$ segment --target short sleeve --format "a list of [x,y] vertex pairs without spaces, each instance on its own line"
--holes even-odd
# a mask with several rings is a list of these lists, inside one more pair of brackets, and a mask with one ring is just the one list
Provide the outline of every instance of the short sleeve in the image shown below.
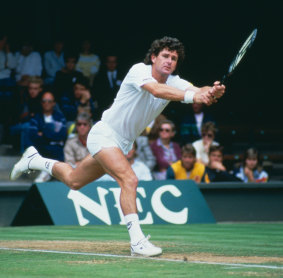
[[133,66],[128,73],[124,81],[125,85],[130,85],[134,86],[138,91],[142,90],[142,88],[141,87],[146,84],[152,82],[158,82],[152,77],[151,72],[151,67],[150,65],[146,65],[142,63],[140,63]]

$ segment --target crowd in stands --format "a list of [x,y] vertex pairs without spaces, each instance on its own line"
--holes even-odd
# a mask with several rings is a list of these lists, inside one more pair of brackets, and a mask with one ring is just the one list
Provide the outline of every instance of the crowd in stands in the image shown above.
[[[6,35],[0,33],[0,143],[8,137],[21,154],[29,146],[34,145],[43,156],[68,163],[75,168],[88,153],[86,146],[87,135],[94,123],[99,120],[104,110],[111,105],[118,91],[123,79],[123,75],[118,66],[118,57],[112,53],[106,56],[103,61],[92,50],[92,43],[89,39],[81,41],[81,49],[77,52],[66,52],[63,40],[56,40],[53,45],[53,49],[41,54],[34,50],[31,42],[23,42],[19,50],[12,54]],[[220,142],[215,141],[217,130],[215,121],[210,113],[206,113],[202,104],[193,104],[180,121],[169,119],[163,114],[157,117],[144,131],[137,139],[127,157],[139,180],[191,179],[198,183],[203,182],[208,183],[226,181],[249,182],[264,182],[268,181],[268,175],[263,169],[258,151],[252,147],[246,150],[241,164],[230,169],[226,169],[223,153],[223,147]],[[52,177],[42,171],[35,182],[49,181]],[[113,180],[111,176],[105,175],[100,180]],[[179,134],[175,133],[178,125]]]

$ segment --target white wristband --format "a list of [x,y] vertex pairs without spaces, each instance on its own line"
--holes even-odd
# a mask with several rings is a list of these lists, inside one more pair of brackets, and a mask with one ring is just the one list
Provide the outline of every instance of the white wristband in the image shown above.
[[189,103],[193,103],[194,102],[193,100],[195,93],[194,91],[188,90],[185,92],[184,99],[184,101],[183,102],[187,104]]

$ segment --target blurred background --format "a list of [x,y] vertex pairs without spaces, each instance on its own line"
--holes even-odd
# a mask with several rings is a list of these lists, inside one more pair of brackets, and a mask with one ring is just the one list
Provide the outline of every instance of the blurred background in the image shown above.
[[[281,163],[283,159],[281,98],[282,53],[283,1],[278,0],[262,1],[246,0],[242,1],[173,1],[169,2],[157,1],[41,1],[31,0],[29,1],[6,1],[1,4],[2,14],[0,20],[1,32],[6,34],[12,52],[20,51],[23,41],[32,41],[33,49],[42,55],[53,47],[53,41],[59,38],[64,41],[64,51],[80,51],[81,42],[87,38],[92,42],[93,50],[102,60],[109,54],[118,56],[120,69],[125,72],[135,63],[142,61],[152,41],[165,35],[175,37],[184,43],[186,50],[186,58],[180,70],[180,76],[190,81],[197,86],[209,85],[218,80],[226,73],[230,63],[245,40],[254,28],[258,28],[258,35],[254,45],[235,73],[227,82],[227,92],[218,104],[205,109],[215,117],[218,130],[217,139],[225,148],[227,157],[235,162],[246,148],[252,145],[257,147],[263,155],[267,168],[273,162]],[[171,103],[164,112],[167,117],[178,123],[188,106]]]
[[262,1],[176,1],[167,3],[160,1],[69,1],[37,1],[6,1],[1,4],[3,13],[0,20],[2,31],[7,32],[12,49],[18,50],[24,40],[32,40],[36,50],[42,53],[52,48],[53,40],[59,37],[65,40],[65,47],[79,48],[81,40],[89,37],[93,42],[95,52],[101,56],[113,50],[120,58],[120,65],[127,69],[133,64],[142,60],[150,44],[154,39],[167,35],[179,38],[185,44],[187,57],[181,71],[182,76],[199,86],[210,84],[215,80],[220,79],[241,45],[253,28],[258,28],[258,35],[254,47],[235,74],[227,84],[227,93],[219,105],[213,107],[217,112],[221,111],[219,117],[226,118],[228,112],[236,113],[235,120],[244,118],[244,122],[274,125],[280,124],[282,118],[278,114],[281,104],[279,100],[281,88],[279,84],[281,72],[282,58],[282,40],[281,36],[283,24],[282,12],[283,4],[281,0]]

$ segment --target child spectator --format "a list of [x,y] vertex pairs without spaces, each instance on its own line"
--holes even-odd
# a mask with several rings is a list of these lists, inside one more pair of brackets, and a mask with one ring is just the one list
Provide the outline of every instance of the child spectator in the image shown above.
[[237,182],[242,181],[242,180],[229,173],[223,163],[223,147],[221,146],[211,146],[209,150],[209,162],[205,170],[207,175],[205,181],[208,182],[222,182],[226,181],[233,182]]
[[186,145],[182,147],[182,154],[181,159],[174,163],[170,165],[168,169],[167,168],[166,178],[168,179],[172,179],[181,180],[188,179],[193,180],[198,183],[202,181],[203,181],[205,173],[205,166],[201,163],[196,161],[196,151],[192,145],[190,144],[186,144]]
[[30,119],[37,113],[41,113],[41,96],[43,81],[40,77],[29,77],[28,89],[23,94],[17,106],[19,106],[16,113],[15,118],[15,124],[10,127],[10,135],[14,136],[16,135],[20,135],[20,150],[22,154],[25,149],[31,145],[29,134]]
[[90,89],[89,88],[88,81],[85,77],[81,77],[76,80],[76,81],[73,86],[73,95],[69,97],[65,97],[67,96],[61,98],[61,107],[62,111],[65,116],[67,121],[71,121],[71,122],[75,121],[76,117],[79,113],[85,112],[90,116],[88,117],[94,118],[95,114],[94,115],[95,111],[94,103],[91,97]]
[[268,172],[264,171],[261,164],[259,152],[255,149],[254,148],[250,148],[245,152],[244,156],[243,165],[234,171],[236,177],[240,179],[245,183],[250,182],[267,182],[268,178]]

